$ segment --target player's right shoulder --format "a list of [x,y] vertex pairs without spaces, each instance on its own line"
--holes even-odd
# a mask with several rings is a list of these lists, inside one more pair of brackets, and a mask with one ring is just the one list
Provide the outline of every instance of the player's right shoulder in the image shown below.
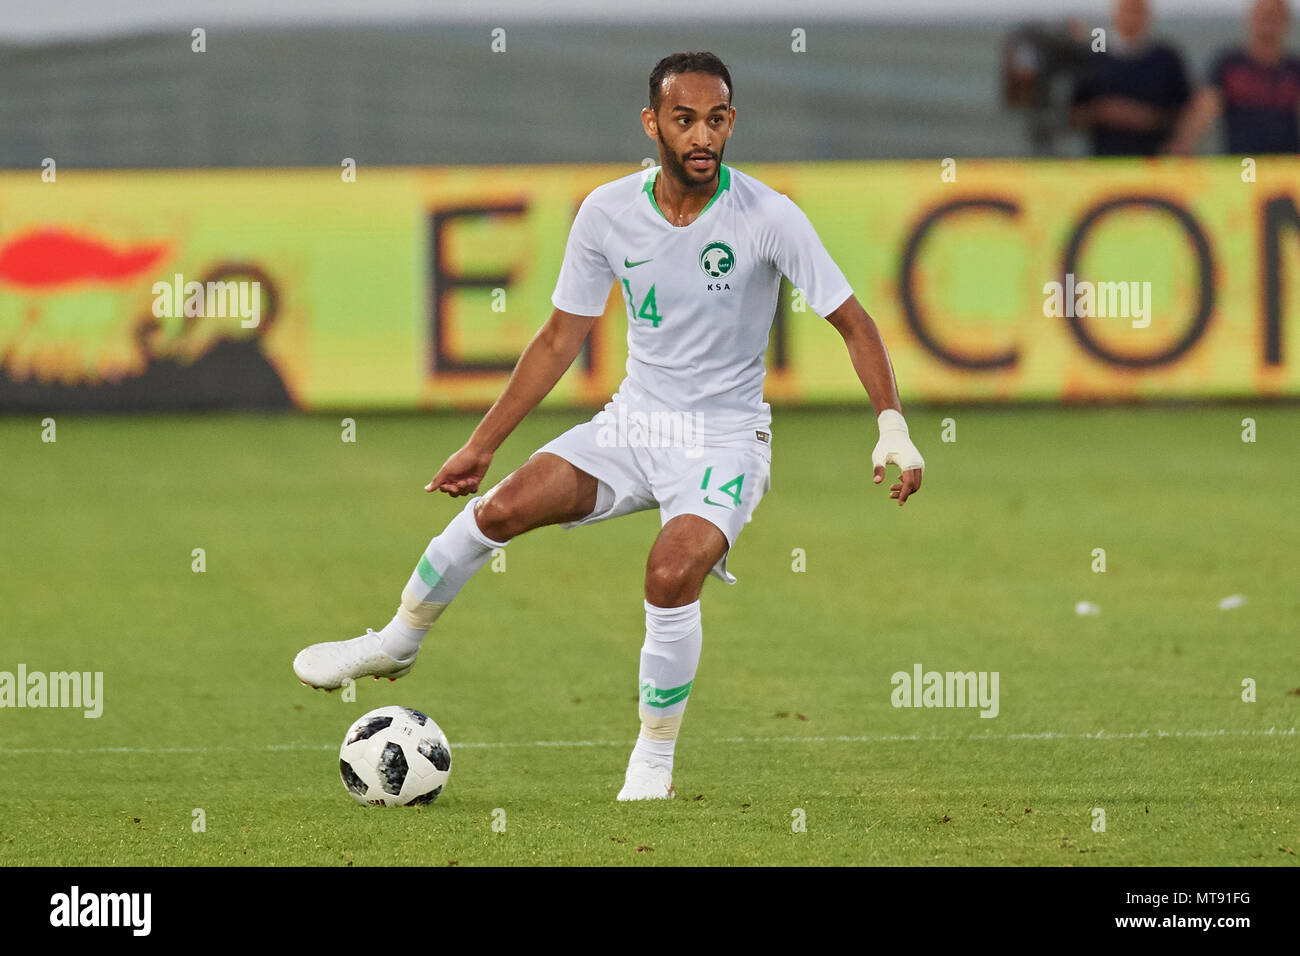
[[592,252],[602,250],[618,223],[626,221],[628,212],[640,196],[648,171],[639,171],[599,185],[591,190],[582,201],[574,218],[570,233],[570,244],[576,243]]
[[591,190],[583,201],[582,207],[611,214],[621,213],[625,207],[635,202],[644,189],[644,185],[652,173],[652,169],[643,169],[600,185]]
[[583,200],[575,217],[575,228],[595,241],[605,236],[637,200],[642,190],[648,171],[639,171],[600,185],[591,190]]

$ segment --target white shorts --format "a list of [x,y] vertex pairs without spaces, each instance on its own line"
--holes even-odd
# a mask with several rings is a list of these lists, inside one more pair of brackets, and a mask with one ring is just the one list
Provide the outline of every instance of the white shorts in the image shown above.
[[594,523],[659,506],[662,525],[680,514],[695,514],[718,526],[726,538],[728,549],[709,572],[731,585],[738,580],[726,570],[727,554],[770,486],[771,459],[770,430],[751,430],[703,444],[677,444],[625,434],[613,427],[612,413],[604,409],[591,420],[571,428],[532,454],[553,453],[599,480],[596,505],[591,514],[580,520],[560,524],[566,529]]

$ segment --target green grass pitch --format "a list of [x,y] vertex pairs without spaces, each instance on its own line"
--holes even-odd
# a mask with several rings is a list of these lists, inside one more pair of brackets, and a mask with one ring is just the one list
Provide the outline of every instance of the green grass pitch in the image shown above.
[[[510,544],[504,573],[483,569],[435,628],[412,675],[393,684],[364,681],[354,703],[300,686],[289,663],[305,643],[350,637],[386,622],[419,553],[462,504],[421,490],[478,417],[357,416],[356,443],[343,443],[338,416],[57,416],[57,442],[44,444],[36,417],[0,419],[3,483],[0,671],[103,671],[103,716],[53,709],[0,709],[0,865],[719,864],[1296,865],[1300,848],[1300,658],[1297,654],[1300,411],[1293,406],[1061,410],[929,409],[908,416],[928,464],[923,491],[902,510],[869,480],[874,424],[868,412],[777,411],[772,488],[733,553],[734,589],[710,578],[703,595],[705,649],[677,752],[676,801],[627,805],[614,801],[634,733],[644,559],[659,524],[656,511],[573,531],[545,528]],[[389,702],[421,708],[441,724],[454,746],[451,782],[437,802],[423,810],[357,807],[339,783],[336,748],[354,717]],[[894,708],[890,675],[917,665],[927,670],[999,672],[999,715],[989,720],[970,708]],[[584,413],[531,416],[498,453],[491,483]],[[956,442],[940,442],[941,419],[955,418]],[[1241,441],[1242,418],[1256,419],[1257,442]],[[205,549],[206,572],[192,571],[193,548]],[[1218,600],[1236,593],[1247,603],[1221,611]],[[1106,572],[1093,572],[1095,548],[1105,548]],[[1076,615],[1078,601],[1098,604],[1100,615]]]

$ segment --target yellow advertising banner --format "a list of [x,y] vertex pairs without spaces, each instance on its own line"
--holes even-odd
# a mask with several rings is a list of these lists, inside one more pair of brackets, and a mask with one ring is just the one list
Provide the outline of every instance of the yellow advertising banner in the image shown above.
[[[484,407],[499,394],[520,352],[547,315],[570,223],[591,188],[635,170],[598,166],[270,170],[136,171],[0,173],[0,409],[260,407],[323,409]],[[1287,333],[1300,311],[1300,159],[870,162],[740,165],[802,206],[886,339],[905,401],[1087,401],[1103,399],[1294,396],[1300,394],[1300,367]],[[771,402],[865,401],[840,337],[786,284],[775,302],[767,392]],[[626,358],[626,304],[613,285],[606,309],[579,358],[546,403],[598,406],[619,386]]]

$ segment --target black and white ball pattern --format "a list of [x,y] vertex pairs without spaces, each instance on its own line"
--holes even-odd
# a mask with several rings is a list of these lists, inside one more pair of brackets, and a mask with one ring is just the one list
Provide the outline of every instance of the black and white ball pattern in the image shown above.
[[353,723],[345,736],[340,752],[340,774],[346,790],[361,804],[390,806],[430,804],[442,791],[450,774],[451,760],[450,747],[445,735],[435,722],[419,711],[405,707],[390,705],[369,712]]

